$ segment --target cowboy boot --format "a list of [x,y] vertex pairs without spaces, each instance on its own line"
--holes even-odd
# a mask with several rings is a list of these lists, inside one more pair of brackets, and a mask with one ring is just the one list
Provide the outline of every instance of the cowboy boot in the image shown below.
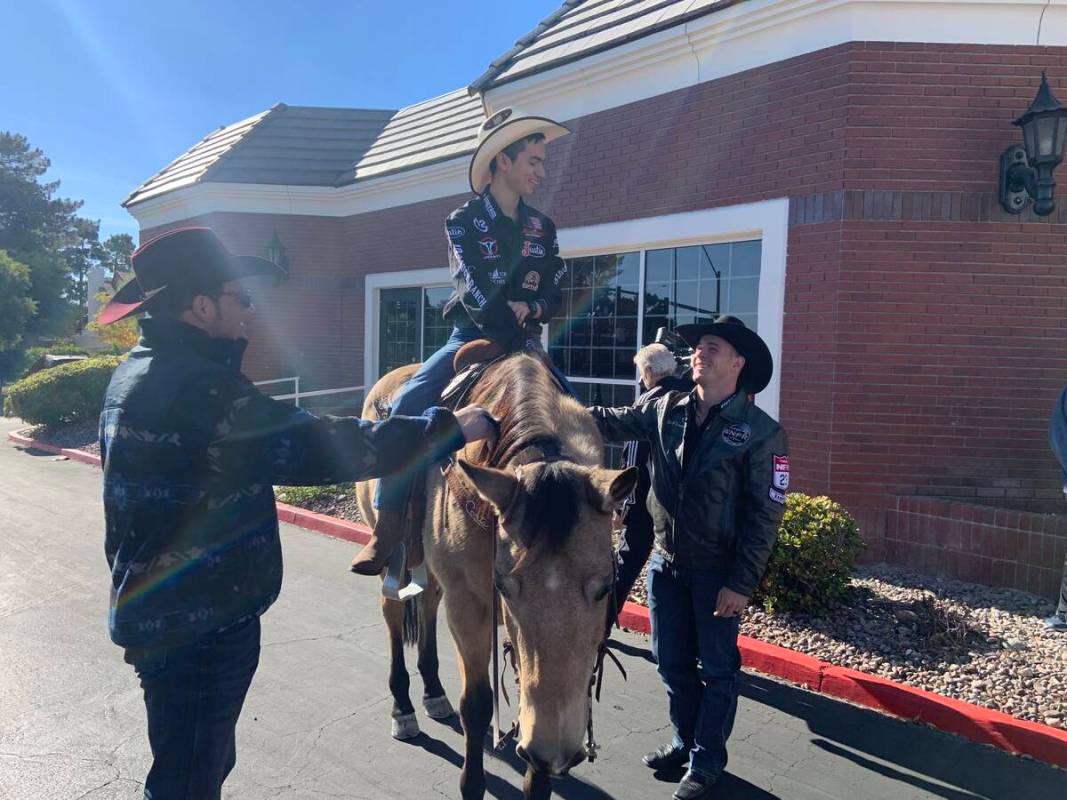
[[371,538],[353,560],[350,568],[352,572],[363,575],[379,575],[385,567],[392,552],[402,540],[406,531],[406,512],[379,511]]

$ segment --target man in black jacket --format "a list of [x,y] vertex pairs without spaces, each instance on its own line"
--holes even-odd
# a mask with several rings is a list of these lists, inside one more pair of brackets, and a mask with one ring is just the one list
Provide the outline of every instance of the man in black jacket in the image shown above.
[[376,425],[356,418],[320,418],[262,395],[240,372],[246,324],[252,314],[254,278],[272,276],[277,268],[264,258],[231,256],[209,228],[188,228],[165,233],[141,246],[132,256],[135,277],[118,291],[99,319],[106,324],[146,310],[141,340],[115,372],[107,390],[100,421],[106,555],[112,579],[109,627],[112,640],[123,647],[143,686],[153,764],[145,782],[145,800],[215,800],[236,760],[234,728],[260,657],[260,616],[278,597],[282,576],[282,559],[273,489],[274,484],[320,484],[366,479],[399,467],[402,455],[415,449],[435,459],[492,430],[480,409],[455,415],[438,408],[419,418],[396,417]]
[[[639,471],[638,482],[631,496],[625,501],[622,516],[623,527],[617,554],[618,568],[615,587],[615,608],[621,609],[652,550],[654,538],[652,520],[647,507],[647,499],[651,484],[650,446],[648,441],[638,440],[627,443],[624,459],[625,465],[637,467]],[[691,379],[676,376],[678,365],[674,354],[664,344],[652,343],[640,349],[634,358],[645,390],[633,404],[638,407],[654,401],[670,392],[679,391],[689,392],[694,388]]]
[[653,653],[667,690],[673,742],[646,756],[645,763],[654,769],[690,764],[673,797],[681,800],[707,797],[727,762],[726,744],[736,713],[740,656],[737,647],[739,617],[761,579],[773,547],[784,508],[789,471],[786,435],[778,423],[748,400],[769,383],[773,367],[770,352],[760,337],[735,318],[722,316],[713,323],[681,326],[676,331],[694,349],[693,377],[696,387],[690,394],[672,393],[639,407],[590,409],[607,441],[645,440],[652,442],[652,488],[647,501],[655,532],[655,547],[647,577]]
[[[447,343],[427,359],[394,399],[391,414],[419,414],[436,402],[454,374],[453,359],[463,344],[486,337],[506,351],[540,348],[541,326],[559,311],[562,295],[560,284],[568,268],[560,257],[555,225],[549,217],[526,203],[545,177],[546,143],[570,132],[565,127],[542,117],[531,117],[506,107],[486,120],[479,131],[479,145],[472,158],[469,173],[470,185],[476,196],[450,214],[444,227],[449,244],[449,258],[455,289],[444,308],[444,318],[455,326]],[[379,482],[374,501],[378,514],[372,538],[352,561],[352,571],[363,575],[379,575],[393,550],[406,534],[406,512],[415,474],[423,465],[415,462],[408,468]],[[563,374],[552,368],[561,385],[571,390]]]

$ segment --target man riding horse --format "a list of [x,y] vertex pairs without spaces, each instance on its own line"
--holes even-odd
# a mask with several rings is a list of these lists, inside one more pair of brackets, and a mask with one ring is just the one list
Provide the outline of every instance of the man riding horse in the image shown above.
[[[540,349],[541,326],[558,311],[561,301],[560,284],[568,269],[560,257],[555,226],[549,217],[525,203],[545,177],[545,144],[570,132],[566,127],[543,117],[527,116],[507,107],[490,116],[479,129],[479,143],[470,163],[469,179],[476,196],[450,214],[446,222],[450,266],[456,289],[444,307],[444,317],[455,326],[448,341],[422,364],[420,369],[393,399],[391,415],[418,415],[436,403],[454,374],[453,359],[464,343],[487,338],[507,351]],[[353,561],[350,569],[357,574],[379,575],[395,547],[407,535],[407,507],[417,472],[426,464],[413,460],[408,468],[380,481],[373,503],[378,512],[371,539]],[[564,375],[552,367],[561,385],[571,391]]]

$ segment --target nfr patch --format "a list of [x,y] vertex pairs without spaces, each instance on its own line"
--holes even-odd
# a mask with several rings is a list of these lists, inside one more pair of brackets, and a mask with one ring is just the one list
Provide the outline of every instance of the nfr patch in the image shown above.
[[726,425],[722,432],[721,437],[724,442],[732,446],[740,446],[746,443],[751,437],[751,430],[750,426],[744,423]]
[[773,455],[773,484],[775,488],[782,490],[788,489],[789,484],[789,459],[787,455]]

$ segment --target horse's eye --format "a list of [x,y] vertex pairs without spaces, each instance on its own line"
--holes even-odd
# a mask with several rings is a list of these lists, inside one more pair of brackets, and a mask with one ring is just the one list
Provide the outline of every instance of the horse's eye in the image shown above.
[[594,597],[594,602],[599,602],[604,599],[613,587],[613,583],[608,583],[598,590]]

